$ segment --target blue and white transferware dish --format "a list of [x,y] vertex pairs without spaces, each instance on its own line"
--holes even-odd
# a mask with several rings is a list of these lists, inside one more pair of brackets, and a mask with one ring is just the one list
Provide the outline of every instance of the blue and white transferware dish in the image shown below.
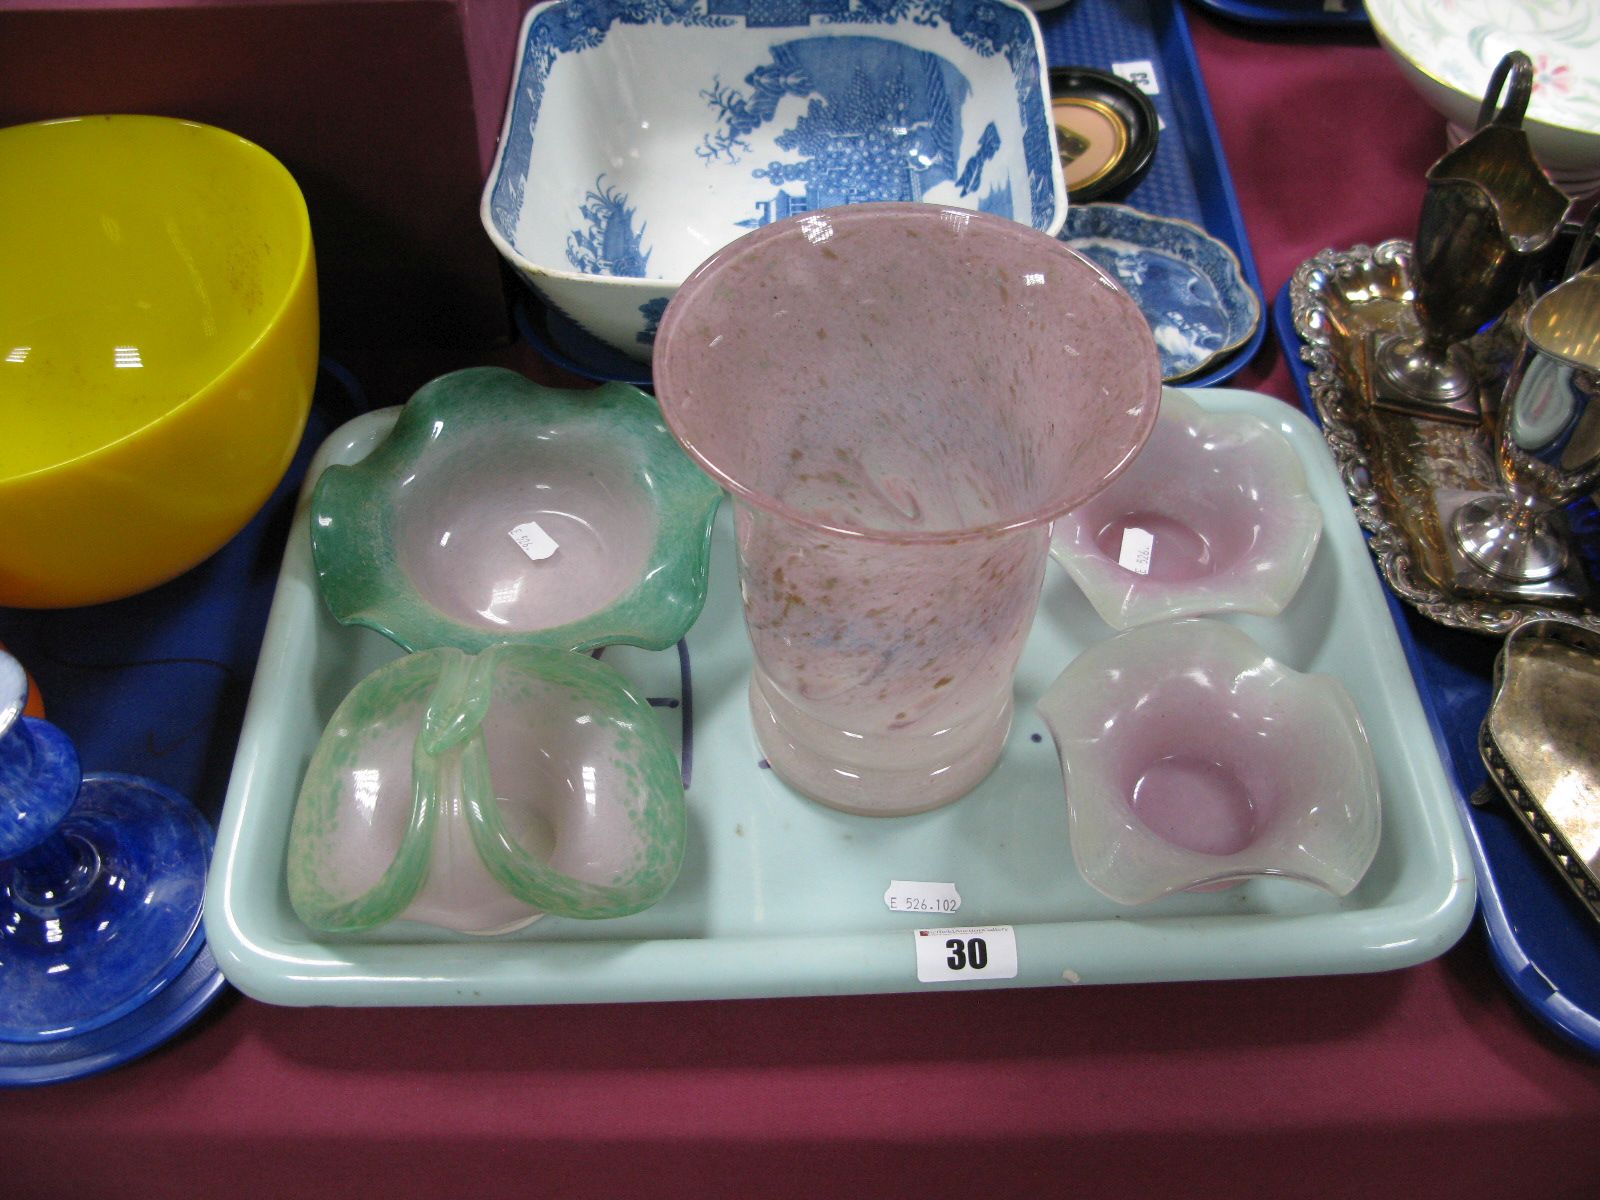
[[519,57],[495,163],[482,195],[480,217],[495,246],[547,301],[604,343],[648,363],[656,327],[678,284],[702,261],[748,230],[796,213],[867,201],[924,201],[998,214],[1055,235],[1062,227],[1068,203],[1050,118],[1045,55],[1037,20],[1019,0],[565,0],[532,8],[522,26]]
[[1247,343],[1260,321],[1261,304],[1256,292],[1245,282],[1239,260],[1230,248],[1187,221],[1153,216],[1120,204],[1074,205],[1059,238],[1097,263],[1128,290],[1150,323],[1160,354],[1163,380],[1170,383],[1188,378]]

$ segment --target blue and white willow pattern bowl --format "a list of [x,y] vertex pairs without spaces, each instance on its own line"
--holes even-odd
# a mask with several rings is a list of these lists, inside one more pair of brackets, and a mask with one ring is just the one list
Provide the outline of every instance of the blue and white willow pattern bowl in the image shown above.
[[1258,296],[1245,280],[1237,257],[1230,248],[1187,221],[1153,216],[1120,204],[1074,205],[1059,238],[1105,269],[1131,294],[1151,325],[1160,355],[1163,380],[1170,383],[1189,378],[1246,343],[1260,322],[1261,308]]
[[640,361],[649,361],[658,319],[681,281],[707,257],[748,230],[797,213],[865,201],[925,201],[999,214],[1052,234],[1060,231],[1068,203],[1050,120],[1042,37],[1032,12],[1015,0],[565,0],[531,9],[522,28],[519,59],[494,167],[483,191],[480,217],[494,245],[546,300],[606,343]]

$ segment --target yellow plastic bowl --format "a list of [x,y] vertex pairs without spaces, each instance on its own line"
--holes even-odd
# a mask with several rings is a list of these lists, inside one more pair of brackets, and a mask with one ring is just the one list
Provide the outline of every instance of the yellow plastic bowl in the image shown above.
[[57,607],[97,603],[136,594],[180,574],[223,546],[259,510],[287,469],[304,429],[316,372],[318,349],[317,290],[309,217],[299,187],[284,166],[257,145],[215,127],[167,118],[115,114],[0,128],[0,482],[0,606]]

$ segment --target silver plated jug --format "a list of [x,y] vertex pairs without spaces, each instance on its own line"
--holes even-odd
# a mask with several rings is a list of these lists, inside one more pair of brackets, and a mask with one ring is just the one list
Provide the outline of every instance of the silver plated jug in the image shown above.
[[[1515,50],[1497,64],[1480,110],[1477,131],[1431,166],[1414,248],[1415,313],[1420,329],[1416,334],[1392,334],[1378,343],[1373,364],[1379,403],[1418,415],[1472,422],[1479,416],[1478,383],[1462,342],[1510,307],[1531,268],[1557,235],[1570,202],[1537,165],[1522,123],[1532,88],[1533,66],[1527,55]],[[1506,103],[1496,111],[1502,90],[1506,92]]]

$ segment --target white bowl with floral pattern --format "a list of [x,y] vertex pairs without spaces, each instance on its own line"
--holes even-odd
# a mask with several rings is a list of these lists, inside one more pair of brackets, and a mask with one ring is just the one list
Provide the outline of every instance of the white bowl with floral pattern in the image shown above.
[[1589,0],[1366,0],[1366,10],[1376,34],[1414,88],[1451,123],[1454,140],[1473,130],[1494,69],[1505,54],[1518,49],[1530,57],[1536,74],[1524,124],[1536,157],[1557,184],[1573,196],[1586,195],[1600,189],[1600,4]]

